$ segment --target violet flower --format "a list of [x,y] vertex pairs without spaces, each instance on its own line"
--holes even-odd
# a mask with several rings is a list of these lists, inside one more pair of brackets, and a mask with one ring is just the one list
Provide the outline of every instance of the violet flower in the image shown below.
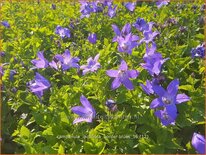
[[93,34],[89,34],[88,39],[90,43],[95,44],[97,39],[97,37],[95,33],[91,33]]
[[17,72],[14,70],[10,70],[10,74],[9,79],[11,81],[13,81],[14,77],[15,74],[16,76]]
[[9,28],[10,28],[10,24],[6,21],[2,21],[1,23],[4,27]]
[[134,88],[132,82],[131,83],[130,78],[137,78],[137,77],[139,74],[140,73],[136,70],[128,70],[128,67],[125,61],[123,60],[122,59],[120,66],[118,70],[108,70],[107,69],[106,74],[109,76],[113,78],[115,78],[113,82],[112,81],[111,89],[113,89],[113,90],[118,88],[122,84],[129,90],[135,89]]
[[135,9],[136,3],[134,2],[126,2],[124,5],[129,11],[133,12]]
[[48,67],[48,63],[50,63],[44,58],[43,51],[40,51],[37,53],[38,59],[32,60],[31,63],[37,68],[47,68]]
[[141,66],[149,72],[151,76],[158,75],[160,74],[162,65],[165,64],[163,63],[169,59],[170,58],[163,59],[161,54],[157,52],[155,52],[156,50],[156,45],[154,42],[150,48],[149,48],[147,44],[146,47],[146,52],[143,58],[145,62],[146,63],[141,63]]
[[170,0],[158,0],[160,1],[156,2],[157,8],[158,6],[158,9],[162,7],[163,6],[168,5],[168,4]]
[[120,37],[118,37],[117,40],[118,44],[118,48],[119,52],[125,52],[129,54],[132,54],[133,47],[134,48],[139,45],[138,44],[136,41],[133,41],[132,35],[131,33],[126,36],[124,37],[126,38]]
[[202,135],[197,133],[193,133],[193,135],[191,143],[192,145],[199,154],[205,154],[205,137]]
[[163,108],[165,109],[162,110],[158,110],[154,112],[155,116],[159,118],[163,126],[167,126],[171,124],[171,125],[175,125],[175,121],[177,117],[177,109],[175,105],[169,105]]
[[157,76],[155,75],[153,79],[151,80],[153,81],[146,80],[146,85],[145,85],[141,83],[140,85],[144,91],[145,93],[149,95],[154,94],[153,86],[158,85],[160,85],[162,81],[166,80],[165,79],[163,75],[159,75]]
[[[114,31],[116,35],[113,39],[112,41],[115,42],[117,42],[117,40],[119,37],[123,37],[123,38],[127,36],[127,35],[131,33],[131,26],[128,22],[127,25],[126,23],[120,32],[120,30],[117,25],[113,24],[112,25],[113,31]],[[132,41],[136,41],[139,40],[139,37],[135,35],[132,35]]]
[[108,15],[111,19],[112,18],[115,16],[116,16],[117,5],[112,6],[111,4],[108,8]]
[[43,96],[43,92],[51,86],[48,80],[43,77],[43,76],[36,72],[35,79],[31,81],[28,83],[28,87],[29,87],[31,92],[32,92],[40,98]]
[[83,70],[83,75],[84,75],[89,72],[94,72],[98,70],[101,66],[99,62],[98,61],[100,55],[98,53],[94,58],[94,60],[92,57],[88,58],[87,63],[87,65],[83,65],[79,68]]
[[66,38],[64,37],[70,38],[71,37],[70,30],[68,28],[64,28],[58,25],[56,28],[55,33],[59,35],[61,38]]
[[159,36],[159,32],[157,31],[154,32],[150,31],[145,31],[143,32],[144,38],[140,40],[140,44],[144,42],[147,44],[149,44],[150,42],[154,42],[153,41],[157,36],[158,34]]
[[138,30],[143,32],[144,31],[152,31],[152,27],[154,23],[155,22],[151,22],[147,23],[143,18],[138,18],[134,24],[133,25],[137,30],[138,28]]
[[179,81],[180,80],[176,79],[171,82],[170,83],[167,88],[167,90],[166,90],[162,87],[157,85],[153,86],[153,89],[154,91],[159,97],[155,99],[151,102],[150,108],[152,109],[161,107],[170,105],[171,104],[175,105],[178,104],[183,103],[181,102],[186,102],[190,100],[190,97],[186,96],[188,95],[182,94],[177,94],[179,85]]
[[80,100],[83,106],[76,106],[71,108],[72,112],[74,112],[76,114],[80,116],[74,120],[73,123],[74,124],[82,122],[87,122],[91,123],[93,119],[94,117],[95,119],[96,112],[95,110],[87,99],[83,94],[80,98]]
[[194,58],[196,57],[203,58],[205,57],[205,47],[203,46],[205,46],[203,43],[202,45],[198,45],[197,47],[192,49],[191,52],[191,57]]
[[115,102],[116,101],[114,101],[110,99],[108,100],[107,100],[105,104],[108,108],[109,110],[113,112],[117,110],[117,106]]
[[67,48],[64,53],[65,54],[59,55],[61,54],[57,54],[55,57],[55,60],[56,58],[58,62],[57,63],[54,61],[50,62],[50,66],[56,69],[60,68],[61,67],[63,71],[67,70],[71,68],[78,68],[80,67],[78,63],[80,59],[77,57],[72,57],[69,50]]

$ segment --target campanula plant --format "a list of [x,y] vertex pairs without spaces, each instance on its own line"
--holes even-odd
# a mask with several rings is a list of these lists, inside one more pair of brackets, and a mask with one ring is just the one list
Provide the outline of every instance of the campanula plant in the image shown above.
[[0,72],[1,80],[1,98],[2,102],[1,111],[1,145],[3,154],[196,154],[205,154],[205,108],[205,75],[204,14],[205,6],[202,0],[186,2],[177,2],[167,0],[149,1],[129,1],[105,0],[91,1],[87,0],[71,1],[58,1],[47,2],[38,0],[31,3],[27,2],[22,3],[18,2],[2,1],[1,6],[1,56]]

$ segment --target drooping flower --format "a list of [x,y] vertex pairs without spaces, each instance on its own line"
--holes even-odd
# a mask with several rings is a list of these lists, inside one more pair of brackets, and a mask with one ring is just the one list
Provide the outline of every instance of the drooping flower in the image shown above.
[[11,81],[13,81],[14,74],[15,75],[18,73],[14,70],[10,70],[10,74],[9,79]]
[[193,133],[192,142],[191,140],[192,145],[199,154],[205,154],[205,137],[202,135],[197,133]]
[[92,57],[88,58],[87,63],[87,65],[83,65],[79,68],[83,70],[83,75],[84,75],[89,72],[94,72],[98,70],[101,66],[99,62],[98,61],[100,55],[98,53],[94,58],[94,60]]
[[143,18],[138,18],[134,24],[133,25],[137,30],[138,28],[138,30],[143,32],[143,31],[147,32],[145,31],[152,31],[152,27],[154,23],[155,22],[151,22],[147,23]]
[[49,64],[48,60],[45,59],[43,53],[43,51],[39,51],[37,54],[38,59],[33,60],[31,61],[33,65],[37,68],[47,68],[48,66],[48,62]]
[[56,10],[56,5],[54,4],[52,4],[51,8],[54,10]]
[[159,75],[157,76],[155,75],[151,81],[147,80],[146,81],[146,85],[145,85],[141,83],[140,85],[146,94],[151,95],[149,94],[154,94],[153,86],[158,85],[160,85],[165,79],[163,75]]
[[170,58],[163,59],[161,54],[157,52],[156,51],[156,45],[154,42],[150,48],[149,48],[147,44],[146,47],[146,52],[143,58],[145,62],[146,63],[141,63],[141,66],[149,72],[151,76],[159,75],[161,71],[162,65],[165,64],[163,63],[169,59]]
[[91,33],[93,34],[89,34],[88,39],[90,43],[95,44],[97,39],[97,37],[95,33]]
[[59,35],[61,38],[66,38],[64,37],[70,38],[71,37],[70,30],[68,28],[64,28],[58,25],[56,28],[55,33]]
[[111,4],[108,8],[108,15],[111,19],[112,18],[115,16],[116,16],[117,5],[112,6]]
[[[115,42],[117,42],[117,40],[119,37],[123,37],[124,38],[129,34],[131,33],[131,26],[128,22],[127,25],[126,23],[120,32],[120,30],[117,25],[113,24],[112,25],[113,31],[114,31],[116,35],[113,39],[112,41]],[[132,41],[136,41],[139,40],[139,37],[135,35],[132,35]]]
[[35,79],[29,82],[28,83],[28,87],[29,87],[31,92],[32,92],[40,98],[43,96],[43,92],[51,86],[49,81],[43,77],[43,76],[36,72]]
[[2,21],[1,23],[4,27],[9,28],[10,28],[10,24],[6,21]]
[[158,9],[162,7],[163,6],[168,5],[168,4],[170,0],[158,0],[160,1],[156,2],[157,8],[158,6]]
[[133,41],[131,32],[130,35],[129,33],[126,37],[125,35],[125,38],[121,37],[118,37],[117,40],[118,44],[118,48],[119,52],[125,52],[129,54],[132,54],[133,47],[134,48],[139,45],[138,44],[136,41]]
[[145,85],[141,83],[140,85],[145,92],[149,95],[154,93],[153,88],[152,89],[153,85],[152,82],[148,80],[146,81],[146,85]]
[[130,78],[137,78],[137,77],[139,74],[140,73],[136,70],[128,70],[128,67],[125,61],[123,60],[122,59],[120,66],[118,70],[108,70],[107,69],[106,74],[109,76],[113,78],[115,78],[113,82],[112,81],[111,89],[113,89],[113,90],[118,88],[122,84],[129,90],[135,89],[134,88],[132,82],[131,83]]
[[105,104],[108,108],[109,110],[113,112],[117,110],[117,106],[114,100],[108,99],[110,100],[107,100]]
[[74,124],[82,122],[87,122],[91,123],[94,118],[95,118],[96,112],[95,110],[90,103],[87,98],[83,95],[80,98],[80,100],[83,106],[76,106],[71,108],[72,112],[73,112],[78,115],[80,116],[74,120],[73,123]]
[[72,57],[69,50],[67,48],[63,54],[57,54],[55,57],[55,59],[58,61],[56,62],[53,60],[54,61],[50,62],[50,66],[56,69],[61,68],[62,68],[63,71],[65,71],[71,68],[78,68],[80,67],[78,63],[80,59],[77,57]]
[[136,3],[134,2],[128,2],[124,3],[124,5],[129,11],[133,12],[135,9]]
[[205,46],[203,43],[202,45],[198,45],[197,47],[192,49],[191,52],[191,57],[194,58],[196,57],[203,58],[205,57]]

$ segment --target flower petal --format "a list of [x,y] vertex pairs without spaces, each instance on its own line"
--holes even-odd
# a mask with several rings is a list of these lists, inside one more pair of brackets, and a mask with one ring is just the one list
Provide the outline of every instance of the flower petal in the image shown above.
[[80,101],[85,108],[93,109],[92,105],[90,103],[87,98],[83,95],[81,95],[80,100]]
[[171,81],[167,88],[167,91],[170,95],[175,96],[177,93],[179,85],[179,80],[177,79],[173,79],[175,80]]
[[108,76],[113,77],[118,77],[118,70],[107,70],[106,73]]
[[153,86],[153,89],[155,93],[159,96],[163,96],[166,92],[164,88],[158,85],[154,85],[156,86]]
[[134,88],[132,82],[127,78],[126,78],[121,81],[124,86],[129,90],[135,89]]
[[189,98],[186,94],[178,94],[176,97],[176,102],[177,100],[176,104],[180,104],[180,103],[189,101],[190,100],[190,96]]
[[128,71],[127,71],[129,78],[136,78],[139,74],[140,73],[136,70],[130,70]]
[[123,60],[121,60],[121,64],[120,65],[119,70],[125,70],[125,72],[128,68],[126,62]]
[[119,36],[121,34],[119,28],[116,26],[118,25],[112,24],[112,27],[115,33],[115,34]]
[[89,111],[88,110],[88,109],[82,106],[76,106],[71,108],[72,112],[73,112],[78,115],[82,117],[86,116]]
[[150,108],[153,109],[164,106],[164,105],[161,100],[160,98],[157,98],[153,100],[150,105]]
[[112,83],[111,87],[113,90],[118,88],[121,84],[120,79],[118,77],[114,79]]

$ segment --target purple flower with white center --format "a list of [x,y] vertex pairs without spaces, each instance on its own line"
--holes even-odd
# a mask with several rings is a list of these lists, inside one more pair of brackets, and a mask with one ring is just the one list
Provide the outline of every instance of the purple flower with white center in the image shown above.
[[138,18],[134,24],[133,25],[137,30],[138,28],[138,30],[143,32],[144,31],[152,31],[152,27],[154,23],[152,22],[147,23],[143,18]]
[[133,47],[134,48],[139,45],[138,44],[136,41],[133,41],[131,32],[130,35],[129,33],[126,37],[125,35],[125,38],[121,37],[118,37],[117,40],[118,44],[118,48],[119,52],[125,52],[129,54],[132,54]]
[[175,105],[171,105],[164,107],[164,109],[162,110],[158,110],[154,112],[155,116],[159,118],[163,126],[167,126],[171,124],[171,125],[175,125],[175,121],[177,117],[177,110]]
[[55,33],[59,35],[61,38],[66,38],[64,37],[70,38],[71,34],[70,35],[70,30],[68,28],[64,28],[58,25],[56,28]]
[[43,96],[43,92],[51,86],[48,80],[43,77],[43,76],[36,72],[35,79],[31,81],[28,83],[28,87],[29,87],[31,92],[32,92],[40,98]]
[[61,62],[57,60],[51,60],[53,61],[49,62],[49,66],[52,68],[57,69],[55,70],[60,70],[61,66]]
[[6,21],[2,21],[1,23],[4,27],[9,28],[10,28],[10,24]]
[[127,2],[123,5],[130,11],[133,12],[135,9],[136,3],[135,2],[131,3],[133,2]]
[[156,45],[157,44],[153,43],[150,49],[147,44],[146,47],[146,52],[143,58],[145,62],[146,63],[141,63],[141,66],[149,72],[151,76],[159,75],[161,71],[162,65],[165,64],[163,63],[169,59],[170,58],[163,59],[161,54],[157,52],[155,52],[156,50]]
[[95,110],[90,103],[87,98],[83,95],[80,97],[80,100],[83,106],[76,106],[71,108],[72,112],[73,112],[78,115],[80,116],[74,120],[73,123],[74,124],[81,122],[86,122],[91,123],[93,119],[94,119],[96,115],[96,111]]
[[110,99],[105,102],[107,103],[105,103],[109,110],[113,112],[117,110],[117,106],[115,101]]
[[191,57],[194,58],[196,57],[203,58],[205,57],[205,49],[204,44],[198,46],[197,47],[192,49],[191,52]]
[[169,5],[168,4],[170,0],[158,0],[160,1],[156,2],[156,4],[158,8],[158,9],[162,7],[163,6]]
[[192,145],[199,154],[205,154],[205,137],[202,135],[197,133],[193,133],[193,135],[191,143]]
[[[127,25],[126,23],[120,32],[120,30],[117,25],[113,24],[112,25],[113,31],[114,31],[116,35],[113,39],[112,41],[115,42],[117,42],[117,40],[119,37],[123,37],[123,38],[127,36],[127,35],[131,33],[131,26],[128,22]],[[139,40],[139,37],[135,35],[132,35],[132,41],[136,41]]]
[[116,16],[117,5],[114,5],[113,8],[111,4],[108,8],[108,15],[111,19],[112,18],[115,16]]
[[88,39],[90,43],[95,44],[97,39],[97,37],[95,33],[91,33],[93,34],[89,34]]
[[98,70],[101,66],[99,62],[98,61],[100,55],[98,53],[94,58],[94,60],[92,57],[88,58],[87,63],[87,65],[83,65],[79,68],[83,70],[83,75],[84,75],[89,72],[94,72]]
[[178,79],[174,79],[168,86],[166,91],[163,87],[157,85],[153,86],[153,89],[154,91],[159,97],[155,99],[151,102],[150,108],[153,109],[161,107],[165,107],[172,104],[174,105],[179,104],[183,102],[186,102],[190,100],[190,96],[189,98],[186,94],[177,94],[179,85],[179,81]]
[[145,31],[143,32],[144,38],[140,40],[140,43],[146,42],[144,43],[149,44],[150,42],[154,42],[153,41],[157,36],[158,34],[159,36],[159,32],[157,31],[154,32],[150,31]]
[[41,51],[37,53],[38,59],[33,60],[31,61],[33,65],[37,68],[47,68],[49,63],[44,57],[43,52],[44,51]]
[[140,73],[136,70],[128,70],[128,67],[125,61],[123,60],[122,59],[120,66],[118,70],[108,70],[107,69],[106,74],[109,76],[113,78],[115,78],[112,83],[111,88],[113,90],[118,88],[122,84],[129,90],[135,89],[134,88],[132,82],[131,83],[130,78],[137,78],[137,77],[139,74]]
[[56,65],[55,62],[51,62],[50,65],[51,66],[56,69],[57,68],[58,70],[59,66],[60,66],[61,66],[63,71],[67,70],[71,68],[78,68],[80,67],[78,63],[80,59],[77,57],[72,57],[69,50],[67,48],[64,53],[65,54],[59,55],[61,54],[58,54],[54,57],[61,63],[60,65],[57,63]]

